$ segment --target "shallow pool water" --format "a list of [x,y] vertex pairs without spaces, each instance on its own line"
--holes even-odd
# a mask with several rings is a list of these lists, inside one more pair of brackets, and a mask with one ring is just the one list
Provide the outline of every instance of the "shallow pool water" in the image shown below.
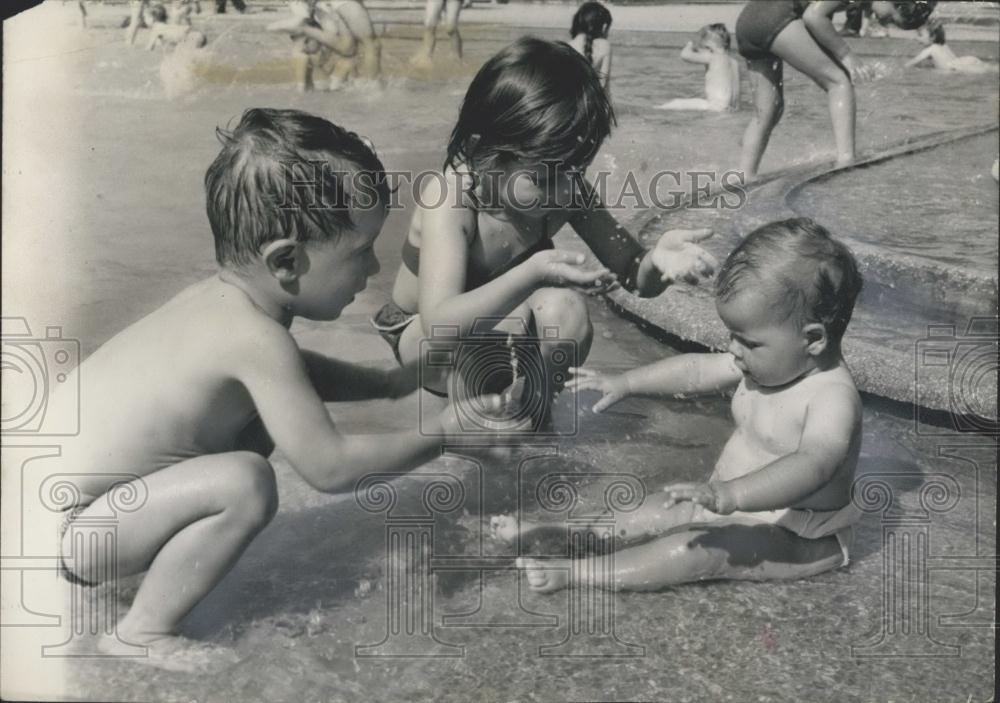
[[[588,412],[594,397],[586,394],[556,417],[563,435],[504,461],[476,456],[445,456],[397,483],[403,505],[415,505],[433,474],[449,474],[466,487],[458,508],[434,518],[434,556],[478,560],[483,568],[445,569],[436,576],[434,603],[439,640],[464,647],[464,656],[448,658],[358,658],[356,647],[378,643],[387,635],[387,516],[363,510],[351,496],[325,496],[312,492],[279,455],[274,458],[282,507],[220,587],[185,620],[183,634],[233,647],[240,662],[214,675],[182,675],[144,668],[126,660],[74,659],[67,690],[80,699],[200,701],[427,700],[911,700],[985,698],[993,683],[993,586],[996,578],[972,568],[995,551],[996,474],[990,463],[988,438],[916,422],[898,408],[867,403],[861,474],[878,475],[895,491],[894,511],[919,515],[926,485],[941,474],[954,479],[959,500],[928,523],[940,569],[931,583],[929,625],[934,638],[962,650],[946,659],[857,657],[850,648],[877,641],[884,621],[884,533],[893,511],[865,515],[852,567],[800,582],[694,584],[659,593],[610,595],[620,642],[645,648],[637,658],[540,657],[539,647],[565,639],[570,602],[564,593],[550,598],[528,593],[511,568],[514,550],[489,540],[484,527],[492,513],[543,511],[533,480],[542,472],[564,473],[589,506],[601,502],[608,472],[628,473],[653,493],[667,482],[707,477],[731,428],[727,398],[633,400],[600,417]],[[4,310],[79,339],[85,355],[182,288],[214,271],[211,236],[204,213],[202,175],[219,148],[213,132],[251,106],[289,106],[316,112],[372,138],[388,169],[438,168],[465,86],[483,60],[521,31],[469,24],[466,62],[421,73],[406,66],[419,38],[416,26],[390,26],[385,42],[386,89],[300,95],[279,80],[287,65],[288,43],[261,30],[272,15],[204,19],[214,44],[192,64],[163,63],[161,55],[122,46],[115,5],[96,10],[91,32],[45,27],[69,42],[65,53],[20,46],[34,70],[29,86],[4,114],[18,136],[5,139],[4,190],[33,215],[4,236]],[[609,189],[620,188],[630,171],[644,178],[664,167],[684,171],[732,168],[748,114],[668,114],[651,108],[667,99],[699,94],[702,72],[676,58],[686,34],[617,32],[613,89],[620,125],[594,165],[609,171]],[[996,119],[996,79],[894,69],[918,47],[898,40],[857,42],[860,54],[888,65],[884,80],[859,87],[859,145],[872,151],[901,138]],[[383,269],[335,325],[298,322],[292,330],[303,346],[357,362],[391,364],[391,353],[371,332],[367,319],[389,295],[408,218],[406,209],[392,212],[376,247]],[[787,111],[764,160],[765,171],[832,157],[832,139],[822,93],[798,73],[787,71]],[[603,370],[625,369],[676,353],[594,300],[595,345],[588,365]],[[413,428],[427,399],[331,405],[331,415],[344,433],[390,434]],[[899,323],[899,309],[872,292],[855,319],[876,339],[910,348],[921,333],[916,322]],[[718,255],[753,223],[736,213],[712,209],[665,215],[663,226],[715,226]],[[905,198],[905,176],[880,180],[873,167],[868,194],[889,203]],[[995,43],[955,46],[955,50],[996,60]],[[823,212],[835,234],[852,226],[836,206]],[[936,203],[906,220],[949,220]],[[519,483],[516,459],[540,457]],[[134,578],[121,592],[123,609],[134,595]],[[636,221],[634,206],[616,212],[625,221]]]

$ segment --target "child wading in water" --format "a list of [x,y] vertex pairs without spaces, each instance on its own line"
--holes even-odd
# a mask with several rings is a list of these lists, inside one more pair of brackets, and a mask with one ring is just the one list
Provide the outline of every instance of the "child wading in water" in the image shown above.
[[[693,242],[711,235],[709,230],[668,232],[648,251],[615,221],[583,179],[583,173],[609,133],[615,116],[594,68],[568,45],[524,37],[499,52],[480,69],[468,90],[448,145],[444,169],[425,181],[404,245],[391,301],[371,320],[401,361],[409,362],[428,352],[427,339],[446,350],[437,359],[457,350],[454,364],[436,379],[424,378],[425,386],[431,391],[477,394],[481,390],[499,391],[512,382],[510,357],[490,351],[490,343],[505,345],[509,336],[531,334],[538,342],[516,347],[522,369],[544,369],[543,373],[525,379],[519,407],[532,407],[535,424],[546,421],[550,400],[562,387],[568,367],[583,361],[589,350],[593,332],[583,292],[603,292],[616,281],[643,296],[655,296],[677,279],[696,282],[714,271],[715,259]],[[551,237],[568,222],[608,268],[584,269],[584,255],[554,249]],[[500,370],[489,360],[500,357]]]
[[585,57],[593,66],[600,76],[605,89],[609,91],[612,53],[611,45],[607,38],[612,22],[611,13],[605,6],[597,2],[584,2],[573,17],[570,33],[571,38],[570,45]]
[[[249,109],[233,132],[219,132],[224,146],[205,176],[209,214],[219,273],[184,290],[166,304],[110,339],[76,370],[86,429],[62,447],[78,498],[67,511],[61,548],[64,578],[77,585],[92,586],[114,572],[123,577],[146,572],[131,607],[116,627],[121,640],[150,647],[147,662],[168,668],[197,668],[230,659],[223,651],[174,636],[186,614],[216,586],[277,511],[278,502],[274,471],[268,458],[276,444],[296,472],[317,491],[349,491],[357,479],[372,471],[405,471],[440,455],[443,435],[459,435],[454,408],[417,430],[390,435],[346,436],[337,429],[324,403],[406,395],[417,388],[415,370],[366,368],[300,349],[288,329],[296,317],[334,321],[380,268],[372,249],[386,216],[390,192],[380,160],[358,136],[320,118],[293,110]],[[123,485],[145,500],[135,511],[119,513],[115,549],[74,551],[70,536],[81,533],[89,545],[88,518],[113,514],[111,494]],[[314,207],[312,190],[286,189],[288,179],[312,175],[322,163],[322,194],[329,207]]]
[[985,73],[997,71],[998,65],[983,61],[974,55],[959,57],[946,45],[945,33],[943,25],[939,20],[930,23],[918,32],[918,38],[926,47],[916,56],[905,64],[907,68],[915,66],[926,60],[930,60],[934,68],[941,70],[968,73]]
[[690,63],[702,64],[705,68],[705,98],[675,99],[661,105],[659,109],[682,110],[702,110],[719,112],[737,109],[740,98],[740,71],[739,62],[729,54],[731,39],[729,33],[724,24],[711,24],[700,29],[696,45],[690,40],[681,51],[681,59]]
[[[736,34],[739,51],[747,60],[753,85],[755,112],[744,135],[740,167],[748,181],[755,178],[772,131],[781,118],[784,109],[783,62],[787,62],[817,83],[827,94],[839,165],[851,164],[855,158],[855,96],[852,81],[861,71],[848,46],[838,34],[831,21],[832,15],[849,4],[846,0],[750,0],[739,15],[736,26]],[[924,24],[936,4],[936,0],[926,2],[902,1],[894,2],[872,2],[872,11],[882,21],[893,22],[903,29],[915,29]]]
[[[862,282],[851,252],[813,221],[802,219],[771,223],[749,234],[725,261],[716,284],[717,311],[733,338],[727,353],[683,354],[612,377],[580,369],[568,386],[599,390],[605,395],[594,407],[595,413],[631,395],[657,396],[715,392],[736,386],[732,407],[736,428],[724,448],[709,482],[666,486],[664,494],[651,494],[637,511],[620,515],[616,524],[616,542],[646,541],[615,552],[613,573],[606,574],[599,557],[589,557],[572,572],[592,586],[608,589],[646,590],[706,579],[779,579],[811,576],[848,563],[852,528],[861,515],[850,498],[860,448],[862,408],[858,392],[841,355],[841,344]],[[583,584],[571,582],[571,561],[518,559],[532,589],[545,592]],[[499,516],[491,521],[496,535],[510,541],[544,527]]]

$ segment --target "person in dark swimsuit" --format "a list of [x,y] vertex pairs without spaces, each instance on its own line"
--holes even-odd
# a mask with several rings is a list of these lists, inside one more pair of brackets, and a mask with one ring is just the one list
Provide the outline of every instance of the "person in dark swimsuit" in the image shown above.
[[[527,334],[536,357],[517,364],[523,370],[531,363],[542,372],[537,384],[526,378],[523,393],[536,401],[539,421],[547,415],[549,402],[568,376],[568,367],[583,363],[593,335],[583,292],[600,293],[617,284],[646,297],[658,295],[674,280],[696,281],[713,273],[715,258],[693,243],[712,234],[707,230],[667,232],[652,250],[645,250],[597,201],[582,175],[608,135],[614,120],[613,110],[594,67],[568,45],[524,37],[486,61],[470,85],[449,143],[444,170],[424,186],[407,237],[391,303],[377,313],[372,323],[387,338],[401,363],[412,363],[432,349],[462,350],[485,347],[478,358],[473,352],[455,355],[455,364],[426,385],[435,390],[479,395],[488,387],[472,385],[511,380],[511,373],[494,372],[493,363],[510,365],[511,355],[496,354],[485,341],[492,335],[496,344]],[[604,267],[585,267],[583,255],[553,248],[551,237],[568,222],[597,255]]]
[[[751,0],[743,9],[736,23],[736,35],[740,53],[747,59],[754,91],[755,113],[745,132],[740,167],[748,181],[755,178],[769,139],[783,112],[783,62],[787,62],[808,76],[827,92],[837,151],[837,164],[844,165],[853,162],[855,155],[855,100],[852,80],[858,75],[859,68],[848,46],[833,27],[831,16],[851,4],[846,0]],[[936,0],[921,1],[907,0],[894,2],[871,2],[872,12],[881,22],[892,22],[904,29],[915,29],[924,24],[936,4]]]

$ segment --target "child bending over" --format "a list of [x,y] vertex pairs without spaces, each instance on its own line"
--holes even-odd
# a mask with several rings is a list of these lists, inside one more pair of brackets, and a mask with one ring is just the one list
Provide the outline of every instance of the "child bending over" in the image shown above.
[[661,105],[659,109],[684,110],[703,110],[720,112],[738,109],[740,94],[740,71],[739,62],[729,54],[731,38],[724,24],[705,25],[699,32],[696,46],[690,40],[681,51],[681,59],[690,63],[705,65],[705,88],[706,98],[675,99]]
[[986,73],[999,70],[997,64],[987,63],[973,55],[958,57],[946,44],[944,27],[940,20],[934,20],[918,32],[918,38],[926,47],[912,59],[905,64],[907,68],[915,66],[926,60],[930,60],[932,66],[939,70],[968,73]]
[[[73,521],[85,531],[88,516],[108,514],[110,490],[130,476],[147,499],[137,511],[120,514],[114,554],[99,552],[72,553],[65,532],[62,547],[64,576],[74,584],[93,585],[108,574],[112,558],[121,577],[147,572],[116,633],[124,640],[150,647],[150,663],[172,668],[220,658],[220,651],[183,641],[174,635],[183,617],[216,586],[278,509],[275,475],[268,457],[277,444],[295,471],[318,492],[346,491],[367,472],[409,470],[440,454],[442,437],[459,427],[453,413],[432,420],[431,433],[414,431],[367,437],[341,434],[324,402],[397,397],[417,388],[414,369],[385,370],[359,366],[299,348],[289,329],[294,319],[335,320],[380,268],[372,248],[385,220],[390,192],[380,160],[358,136],[315,116],[292,110],[248,109],[233,132],[217,131],[224,146],[204,177],[219,273],[193,285],[107,342],[76,370],[87,428],[63,450],[78,493],[78,503],[67,512],[64,529]],[[302,171],[290,178],[304,179],[322,164],[321,189],[285,188],[296,163]],[[318,192],[329,207],[314,207]]]
[[[716,282],[716,310],[732,335],[728,353],[683,354],[612,377],[581,369],[569,385],[603,392],[595,412],[631,395],[664,396],[736,388],[731,405],[736,426],[707,482],[667,485],[664,497],[649,496],[641,508],[618,518],[616,539],[645,542],[616,552],[613,572],[605,577],[597,563],[573,570],[578,579],[591,579],[590,585],[608,589],[646,590],[706,579],[775,579],[808,577],[848,563],[853,524],[861,517],[850,496],[860,448],[862,408],[858,392],[841,354],[841,342],[862,282],[850,251],[810,219],[796,219],[771,223],[751,233],[725,261]],[[578,584],[570,581],[570,561],[520,560],[532,589],[547,592]],[[493,519],[494,531],[505,540],[538,529],[539,525],[518,524],[504,515]]]

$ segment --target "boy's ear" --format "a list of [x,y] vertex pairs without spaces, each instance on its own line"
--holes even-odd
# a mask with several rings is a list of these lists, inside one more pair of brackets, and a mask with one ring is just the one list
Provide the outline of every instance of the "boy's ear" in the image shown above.
[[293,239],[284,238],[268,242],[262,249],[260,255],[272,276],[283,285],[294,283],[298,279],[301,260],[301,244]]
[[818,356],[824,352],[829,341],[825,327],[822,323],[815,322],[806,324],[803,328],[802,332],[805,339],[807,352],[812,356]]

